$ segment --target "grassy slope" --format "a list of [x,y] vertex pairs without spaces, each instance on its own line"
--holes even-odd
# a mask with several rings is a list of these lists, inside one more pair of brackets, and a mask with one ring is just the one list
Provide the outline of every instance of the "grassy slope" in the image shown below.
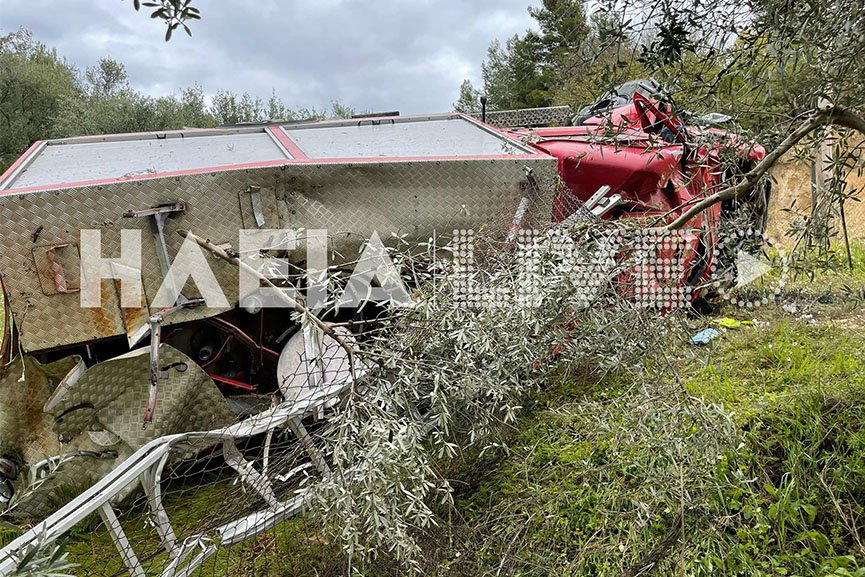
[[[203,576],[220,575],[239,577],[269,575],[318,575],[323,570],[339,575],[343,560],[339,550],[322,537],[319,529],[305,517],[289,521],[261,537],[229,549],[221,550],[196,573]],[[74,574],[101,577],[127,574],[113,543],[98,518],[94,516],[88,523],[76,527],[66,548],[70,561],[76,565]],[[213,502],[224,502],[226,492],[220,484],[212,484],[195,491],[186,491],[181,495],[171,495],[166,500],[166,507],[171,516],[172,522],[179,535],[185,535],[213,514]],[[123,515],[123,526],[128,538],[139,555],[160,550],[160,544],[152,527],[146,521],[141,506]],[[146,570],[159,574],[167,561],[167,555],[163,553],[152,557],[141,557]]]
[[[642,567],[661,575],[865,575],[865,492],[865,322],[859,312],[865,276],[860,265],[854,275],[834,274],[788,287],[794,308],[767,308],[744,316],[731,309],[726,315],[759,319],[759,326],[730,331],[708,348],[696,349],[686,344],[687,336],[705,325],[697,320],[667,336],[671,362],[682,380],[678,382],[661,362],[637,374],[568,376],[534,399],[518,428],[506,434],[512,450],[505,456],[466,455],[447,470],[459,491],[456,511],[449,512],[440,529],[428,535],[427,549],[433,562],[422,567],[427,574],[637,575]],[[346,560],[311,521],[300,518],[257,540],[222,552],[206,566],[201,575],[345,575]],[[83,574],[104,575],[121,568],[106,565],[112,545],[103,531],[79,531],[69,547]],[[698,401],[684,409],[668,399],[682,384]],[[210,499],[206,491],[175,505],[194,517],[198,502]],[[145,526],[132,524],[131,539],[143,538]],[[401,572],[383,564],[372,572],[395,575]],[[714,441],[734,439],[732,446]]]
[[[760,324],[732,331],[706,349],[695,349],[686,344],[687,332],[675,332],[669,341],[671,361],[681,379],[678,383],[666,366],[648,367],[643,376],[581,387],[572,382],[544,394],[549,407],[525,419],[510,455],[474,489],[463,496],[460,505],[472,546],[462,551],[457,574],[636,575],[644,568],[659,575],[865,575],[865,495],[865,322],[860,314],[861,298],[854,287],[865,286],[860,268],[852,275],[836,273],[789,286],[787,309],[769,308],[753,312],[725,311],[742,319],[756,317]],[[699,402],[679,413],[647,410],[646,405],[663,405],[681,383]],[[727,434],[731,444],[706,447]],[[695,320],[689,327],[693,332],[704,326]]]

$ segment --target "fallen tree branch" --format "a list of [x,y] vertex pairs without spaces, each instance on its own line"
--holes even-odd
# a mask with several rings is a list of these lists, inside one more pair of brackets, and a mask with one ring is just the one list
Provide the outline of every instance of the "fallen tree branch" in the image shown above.
[[670,529],[658,545],[631,567],[627,568],[621,575],[621,577],[646,577],[655,571],[659,562],[664,559],[668,552],[684,533],[684,514],[680,511],[670,524]]
[[340,345],[348,355],[350,370],[353,383],[356,383],[355,362],[355,350],[336,332],[332,326],[319,319],[301,300],[290,297],[279,287],[253,267],[232,255],[222,248],[214,244],[209,240],[202,238],[189,231],[181,230],[176,231],[182,238],[190,238],[203,248],[225,261],[254,276],[269,288],[277,289],[276,295],[297,312],[308,316],[316,326]]
[[810,133],[823,126],[834,125],[856,130],[865,135],[865,119],[854,111],[846,107],[836,105],[815,110],[809,119],[805,122],[768,155],[736,185],[726,188],[707,197],[698,202],[664,228],[671,230],[682,228],[696,216],[705,210],[721,202],[734,199],[746,194],[755,188],[761,180],[781,158]]

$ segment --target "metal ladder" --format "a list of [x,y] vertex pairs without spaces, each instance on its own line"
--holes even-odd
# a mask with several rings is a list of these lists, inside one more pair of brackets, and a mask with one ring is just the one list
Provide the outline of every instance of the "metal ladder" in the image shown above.
[[[112,500],[132,484],[141,482],[147,499],[148,512],[161,542],[169,557],[168,563],[160,573],[160,577],[187,577],[222,547],[227,547],[255,537],[303,511],[309,500],[308,493],[299,493],[283,502],[276,498],[271,482],[266,473],[257,472],[236,447],[236,441],[263,434],[270,434],[284,426],[290,429],[307,452],[313,464],[325,479],[329,478],[330,471],[321,453],[312,442],[302,422],[304,418],[344,392],[351,384],[340,382],[275,407],[227,428],[206,432],[193,432],[163,437],[152,441],[137,451],[100,481],[0,551],[0,577],[14,574],[23,558],[35,549],[44,551],[66,533],[93,513],[100,515],[131,577],[148,577],[111,505]],[[244,482],[263,498],[269,507],[223,525],[211,532],[217,539],[199,533],[179,542],[163,502],[161,488],[162,473],[174,449],[201,449],[220,444],[226,462]]]

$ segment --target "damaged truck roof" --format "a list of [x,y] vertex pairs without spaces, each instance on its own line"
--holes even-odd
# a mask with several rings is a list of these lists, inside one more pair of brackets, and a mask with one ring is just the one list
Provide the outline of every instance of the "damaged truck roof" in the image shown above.
[[244,167],[263,167],[295,162],[300,163],[347,160],[441,159],[522,156],[538,157],[540,153],[467,117],[453,114],[431,116],[329,121],[165,132],[82,137],[37,142],[0,179],[0,191],[26,191],[57,185],[75,185],[110,182],[159,175],[190,174],[198,171]]

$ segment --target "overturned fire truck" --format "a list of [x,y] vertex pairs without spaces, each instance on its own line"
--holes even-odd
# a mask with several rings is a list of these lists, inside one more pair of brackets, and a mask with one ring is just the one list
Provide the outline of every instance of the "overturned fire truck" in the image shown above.
[[[9,505],[8,516],[40,522],[0,553],[0,576],[14,571],[21,556],[38,543],[52,542],[92,513],[100,513],[131,575],[145,575],[112,507],[143,488],[158,534],[171,560],[161,575],[182,575],[195,569],[216,550],[176,536],[163,506],[159,483],[174,451],[187,455],[217,445],[226,463],[261,496],[268,507],[218,527],[220,547],[258,535],[304,508],[300,496],[280,497],[237,448],[238,441],[287,427],[304,443],[306,418],[343,392],[351,380],[345,343],[357,344],[350,330],[329,328],[329,312],[290,296],[281,308],[264,306],[259,278],[248,295],[237,278],[262,251],[279,248],[310,289],[319,273],[352,266],[371,239],[423,242],[445,231],[482,229],[504,241],[518,228],[546,229],[582,210],[602,219],[643,219],[650,224],[671,222],[695,200],[715,191],[730,177],[720,156],[732,152],[744,169],[764,156],[763,149],[714,128],[687,126],[649,83],[637,83],[599,101],[567,127],[529,127],[505,113],[490,114],[489,124],[465,115],[395,116],[88,137],[35,143],[0,179],[0,265],[3,293],[3,367],[0,377],[0,506]],[[680,283],[694,287],[693,298],[705,298],[710,290],[720,221],[739,207],[725,204],[704,212],[691,223]],[[764,187],[746,200],[758,227],[769,198]],[[174,267],[185,253],[203,255],[180,273]],[[328,467],[310,444],[310,459],[324,476]],[[296,321],[298,311],[315,313],[316,321],[306,326]],[[263,234],[271,239],[250,249],[244,243]],[[68,493],[73,486],[81,493],[58,503],[52,496]],[[202,279],[219,287],[215,298]],[[331,370],[307,370],[318,362]]]

